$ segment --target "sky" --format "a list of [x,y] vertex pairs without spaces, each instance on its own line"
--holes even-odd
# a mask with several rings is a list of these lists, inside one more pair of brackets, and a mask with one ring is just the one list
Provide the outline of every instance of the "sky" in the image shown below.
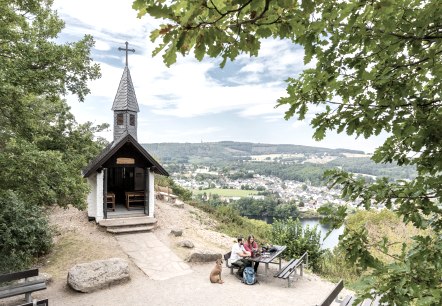
[[370,153],[385,140],[385,135],[366,139],[329,132],[324,140],[317,142],[312,137],[314,131],[309,125],[309,120],[321,109],[310,108],[305,121],[299,121],[294,118],[285,121],[284,114],[288,107],[275,108],[278,98],[286,95],[286,78],[298,76],[305,67],[303,63],[304,49],[287,41],[270,39],[262,42],[258,58],[242,54],[233,62],[228,62],[223,69],[219,68],[221,59],[206,58],[200,62],[195,59],[192,53],[185,57],[178,56],[177,62],[169,68],[165,66],[160,55],[152,58],[152,52],[159,42],[151,43],[149,33],[161,23],[149,16],[137,18],[137,12],[132,9],[132,1],[110,0],[105,1],[93,0],[55,0],[53,7],[67,24],[59,37],[59,42],[75,42],[90,33],[96,42],[91,57],[101,66],[102,78],[88,83],[91,92],[81,104],[75,96],[65,96],[78,123],[90,121],[96,124],[109,123],[111,128],[100,135],[112,142],[112,127],[113,113],[111,109],[125,64],[125,52],[118,51],[128,40],[130,49],[136,49],[135,53],[129,53],[129,67],[140,110],[138,114],[138,143],[189,142],[245,141],[258,143],[291,144],[321,147],[354,149]]

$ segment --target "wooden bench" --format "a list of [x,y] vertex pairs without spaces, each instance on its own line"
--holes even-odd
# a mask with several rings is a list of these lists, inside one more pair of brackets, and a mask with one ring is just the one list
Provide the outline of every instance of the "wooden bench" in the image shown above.
[[44,280],[28,280],[28,278],[38,276],[38,269],[33,269],[29,270],[0,275],[0,283],[5,282],[10,282],[18,280],[25,279],[24,282],[19,283],[15,283],[0,287],[0,298],[6,298],[23,294],[25,294],[26,302],[29,303],[33,301],[31,296],[32,292],[46,289],[46,284]]
[[297,269],[299,266],[300,270],[300,276],[303,276],[303,269],[304,263],[308,263],[308,253],[306,252],[299,258],[290,260],[285,267],[284,267],[276,274],[273,276],[282,279],[287,279],[288,281],[288,287],[290,287],[290,283],[291,283],[290,277],[293,273],[297,274]]
[[157,191],[159,192],[156,192],[156,197],[160,200],[164,200],[171,203],[176,203],[176,201],[178,198],[178,196],[171,193],[166,193],[161,191]]
[[[329,294],[319,306],[327,306],[331,305],[334,301],[340,305],[338,306],[356,306],[356,304],[354,304],[356,297],[352,295],[347,295],[342,301],[338,301],[336,300],[339,294],[344,287],[344,281],[341,279],[330,294]],[[375,300],[368,299],[364,299],[361,303],[357,304],[357,306],[376,306],[383,305],[379,303],[380,297],[381,296],[376,296]]]
[[230,269],[230,274],[233,274],[233,270],[235,269],[239,269],[239,266],[236,266],[231,264],[230,265],[228,261],[231,255],[231,252],[227,252],[229,253],[224,254],[224,262],[225,260],[226,267]]
[[[376,298],[374,300],[370,299],[364,299],[361,303],[357,304],[357,306],[376,306],[383,305],[379,303],[380,297],[381,296],[376,296]],[[356,297],[352,295],[348,295],[340,302],[339,306],[350,306],[354,305],[356,306],[354,303],[356,299]]]
[[331,305],[337,297],[340,292],[344,287],[344,281],[341,279],[332,291],[324,300],[319,306],[327,306]]
[[131,192],[125,192],[126,200],[126,207],[129,211],[132,208],[138,208],[139,210],[140,206],[135,207],[130,205],[132,203],[143,203],[143,205],[140,207],[144,209],[144,191],[139,192],[135,191]]
[[[107,195],[106,199],[107,205],[107,210],[115,211],[115,193],[111,192],[108,192]],[[110,203],[110,208],[109,206]]]

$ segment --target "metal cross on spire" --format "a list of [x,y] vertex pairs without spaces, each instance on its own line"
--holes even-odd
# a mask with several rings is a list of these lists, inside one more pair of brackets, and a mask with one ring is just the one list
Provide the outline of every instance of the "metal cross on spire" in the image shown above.
[[128,49],[128,43],[127,41],[125,42],[126,48],[123,48],[119,47],[118,50],[121,51],[126,51],[126,66],[128,66],[128,52],[130,51],[135,53],[135,49]]

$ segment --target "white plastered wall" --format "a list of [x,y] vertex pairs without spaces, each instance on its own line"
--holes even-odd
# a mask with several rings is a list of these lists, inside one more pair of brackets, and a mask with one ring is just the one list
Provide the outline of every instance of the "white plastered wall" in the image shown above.
[[150,170],[149,169],[149,174],[148,172],[149,178],[149,215],[147,216],[151,217],[154,217],[155,201],[154,181],[154,172]]
[[104,218],[103,209],[103,190],[104,178],[103,171],[102,171],[96,174],[96,187],[95,206],[94,211],[95,209],[95,215],[96,223]]
[[87,197],[88,213],[88,217],[91,218],[95,218],[96,216],[95,201],[97,192],[96,175],[97,174],[92,174],[91,176],[87,177],[87,181],[90,188],[90,191]]
[[[87,197],[88,209],[88,217],[93,217],[98,222],[104,218],[103,209],[103,182],[104,178],[103,171],[99,173],[95,173],[88,177],[87,181],[91,189]],[[154,172],[149,170],[148,174],[149,176],[149,217],[154,217],[155,203],[154,180]]]

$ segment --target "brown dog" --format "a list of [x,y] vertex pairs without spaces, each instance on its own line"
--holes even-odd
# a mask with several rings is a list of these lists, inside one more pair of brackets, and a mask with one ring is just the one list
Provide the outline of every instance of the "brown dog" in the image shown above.
[[210,279],[211,283],[217,283],[221,284],[224,282],[221,277],[222,267],[223,260],[220,258],[216,260],[216,264],[210,274]]

